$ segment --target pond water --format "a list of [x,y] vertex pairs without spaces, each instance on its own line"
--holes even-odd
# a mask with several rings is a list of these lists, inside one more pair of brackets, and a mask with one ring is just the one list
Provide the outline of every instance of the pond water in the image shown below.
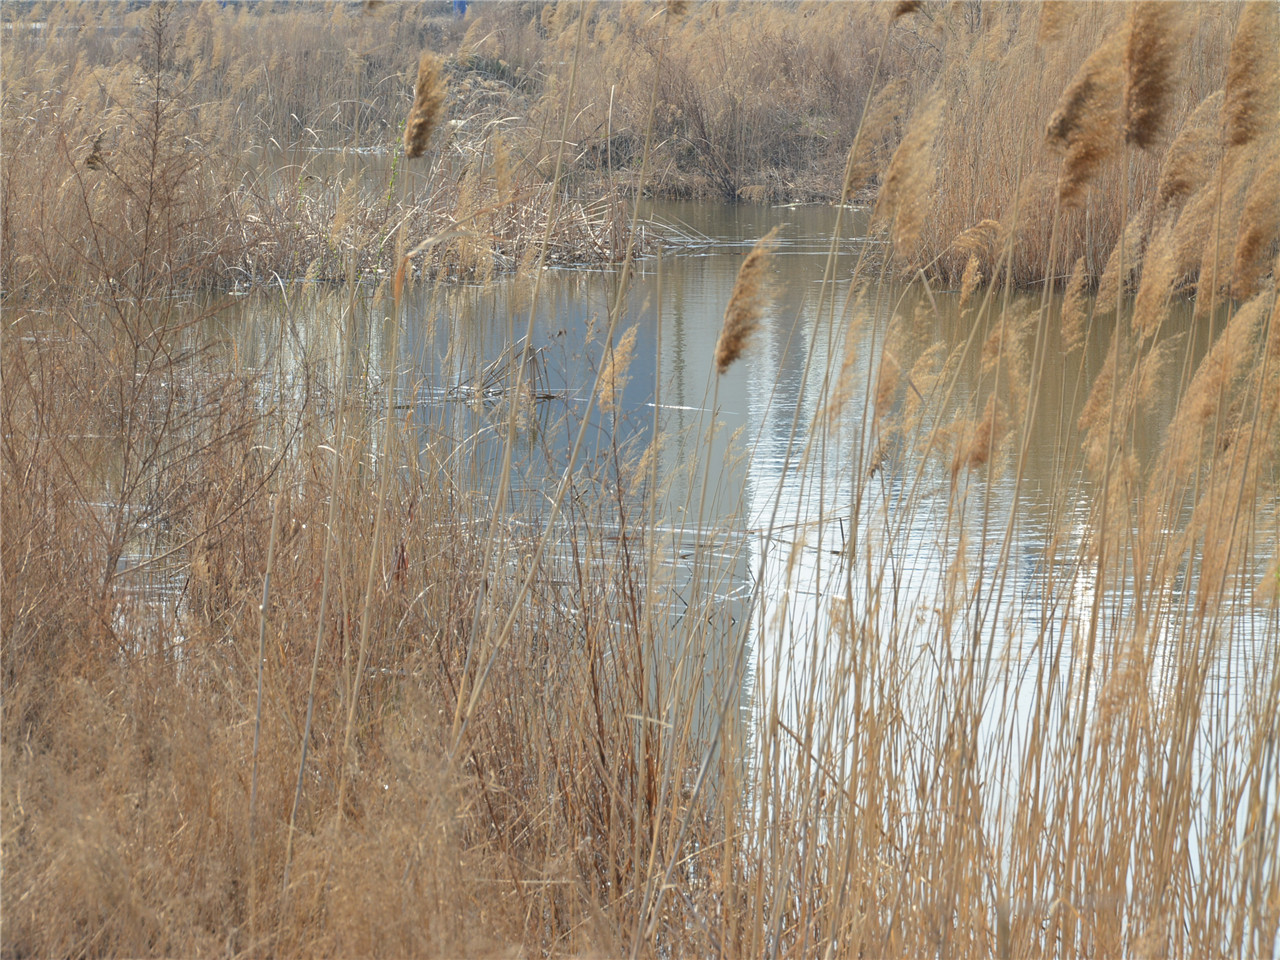
[[[961,690],[979,720],[980,774],[994,792],[988,808],[1009,819],[1031,716],[1056,730],[1099,708],[1135,637],[1131,562],[1100,576],[1091,543],[1100,493],[1083,466],[1078,418],[1106,357],[1109,329],[1093,328],[1083,351],[1063,352],[1055,297],[1041,313],[1039,292],[1003,293],[986,318],[955,291],[880,282],[848,291],[856,260],[874,277],[879,243],[868,236],[868,210],[848,210],[840,217],[832,284],[823,285],[838,211],[821,205],[773,208],[666,203],[646,206],[646,217],[682,239],[677,249],[637,264],[612,342],[634,327],[634,351],[611,411],[595,410],[577,468],[589,463],[597,492],[621,483],[634,511],[652,509],[651,534],[669,584],[661,661],[680,664],[690,650],[690,621],[721,616],[716,643],[698,649],[703,721],[718,717],[727,676],[750,738],[764,724],[788,730],[798,745],[840,763],[870,696],[894,697],[909,723],[937,723],[939,703]],[[398,344],[398,398],[425,466],[442,439],[466,438],[476,489],[491,498],[500,475],[513,352],[533,310],[528,371],[534,394],[520,428],[509,509],[536,517],[560,479],[605,353],[603,344],[619,281],[617,268],[546,270],[533,303],[529,278],[412,288]],[[1274,669],[1277,626],[1274,604],[1256,604],[1253,594],[1275,552],[1275,525],[1248,540],[1252,550],[1208,617],[1194,617],[1198,569],[1184,566],[1159,592],[1141,639],[1149,661],[1146,696],[1160,710],[1194,663],[1208,664],[1202,734],[1221,746],[1230,719],[1257,702]],[[1025,365],[1027,431],[1015,424],[992,456],[962,467],[939,436],[957,442],[945,421],[978,420],[990,392],[1016,389],[983,369],[984,344],[996,327],[989,315],[1023,318],[1009,363]],[[742,358],[723,376],[713,374],[713,353],[738,270],[755,240],[779,226],[771,304]],[[1124,439],[1143,470],[1153,463],[1178,400],[1176,366],[1200,361],[1210,341],[1210,324],[1176,303],[1160,335],[1173,348],[1175,374]],[[389,302],[365,299],[363,344],[352,368],[373,397],[387,343]],[[278,303],[254,297],[243,312],[241,347],[247,357],[264,354],[279,331]],[[343,321],[338,298],[291,333],[297,357],[334,338]],[[656,431],[662,440],[654,473],[628,472]],[[837,411],[829,399],[843,368],[847,389]],[[1172,513],[1169,526],[1185,521],[1189,506]],[[896,372],[897,388],[876,393]]]
[[[891,352],[904,375],[930,347],[949,353],[970,344],[955,366],[950,405],[960,411],[980,393],[980,347],[989,330],[952,292],[916,285],[870,284],[847,311],[845,289],[856,258],[877,256],[878,243],[867,237],[868,210],[847,210],[841,220],[834,284],[822,287],[837,211],[825,206],[776,207],[656,204],[647,215],[683,238],[679,250],[637,265],[613,342],[635,326],[635,350],[612,412],[595,412],[587,449],[593,457],[616,444],[623,462],[639,453],[657,428],[662,438],[657,530],[668,534],[667,555],[677,568],[696,542],[712,544],[723,569],[699,556],[700,569],[726,603],[747,603],[734,616],[750,616],[755,676],[772,675],[800,709],[821,691],[812,685],[840,644],[814,651],[815,639],[833,636],[832,608],[876,608],[879,631],[898,638],[919,631],[934,669],[979,652],[992,690],[1009,690],[1003,671],[1030,669],[1030,658],[1073,651],[1080,616],[1126,617],[1124,584],[1109,590],[1095,613],[1086,551],[1092,495],[1080,463],[1077,421],[1085,400],[1079,382],[1090,383],[1105,360],[1107,336],[1094,331],[1082,355],[1066,356],[1050,328],[1030,402],[1034,411],[1026,447],[981,470],[947,471],[946,458],[917,456],[923,434],[894,433],[886,424],[914,398],[931,403],[912,382],[877,415],[875,391],[883,352]],[[532,306],[529,279],[414,287],[399,342],[400,403],[413,408],[419,447],[430,448],[432,431],[474,437],[480,488],[495,486],[504,436],[495,416],[511,374],[512,346],[523,339],[531,305],[534,403],[513,483],[513,509],[546,495],[558,479],[604,352],[603,339],[618,282],[617,269],[548,269]],[[714,377],[712,357],[737,271],[753,242],[780,227],[771,303],[746,353],[726,375]],[[1152,460],[1177,399],[1170,388],[1131,437],[1139,462]],[[1193,324],[1188,307],[1175,306],[1162,336],[1187,343],[1194,363],[1207,345],[1207,324]],[[818,416],[843,363],[852,388],[836,418]],[[364,363],[375,380],[388,325],[371,323]],[[308,338],[334,337],[341,322],[336,315],[295,335],[304,353]],[[270,341],[271,306],[245,337],[248,353]],[[1039,293],[1013,293],[1002,313],[1033,315]],[[1226,630],[1258,631],[1251,615],[1223,620]],[[1223,647],[1263,667],[1263,654],[1229,642]],[[1171,612],[1194,583],[1185,578],[1170,587]],[[955,650],[937,649],[939,637],[954,638]],[[1032,354],[1036,323],[1022,333]],[[1257,567],[1268,561],[1263,538]],[[1069,612],[1059,604],[1075,590]],[[1045,314],[1056,325],[1056,301]]]

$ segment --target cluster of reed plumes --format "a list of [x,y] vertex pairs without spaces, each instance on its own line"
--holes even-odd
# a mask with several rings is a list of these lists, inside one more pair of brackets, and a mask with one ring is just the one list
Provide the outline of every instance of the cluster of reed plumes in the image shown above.
[[[777,487],[737,530],[711,527],[708,503],[724,479],[714,409],[691,439],[660,434],[644,452],[590,434],[615,422],[636,338],[625,312],[627,267],[597,332],[599,420],[586,407],[562,422],[537,404],[522,359],[490,409],[417,402],[431,384],[403,383],[397,331],[450,321],[448,291],[413,281],[415,237],[362,230],[338,268],[347,276],[384,240],[397,267],[386,284],[287,284],[261,336],[222,342],[218,317],[190,302],[204,225],[222,214],[190,186],[194,120],[164,96],[120,101],[158,160],[152,173],[135,158],[110,204],[85,184],[81,158],[63,185],[83,211],[11,261],[0,348],[0,630],[4,955],[208,955],[1002,956],[1264,956],[1280,938],[1280,652],[1280,339],[1275,262],[1274,4],[1234,17],[1221,57],[1223,89],[1185,93],[1152,7],[1125,9],[1120,38],[1062,71],[1054,123],[1017,119],[1004,134],[1030,157],[1053,139],[1047,209],[1021,191],[973,209],[945,240],[964,276],[955,329],[933,287],[908,302],[886,283],[892,259],[856,263],[846,292],[838,224],[823,285],[795,322],[804,369],[753,394],[788,397]],[[929,185],[955,185],[918,163],[946,148],[955,87],[921,99],[892,162],[874,127],[911,101],[892,75],[877,77],[832,169],[846,194],[877,178],[885,187],[874,216],[914,259],[948,221],[929,215]],[[724,397],[777,317],[764,303],[768,241],[745,261],[708,374]],[[1028,227],[1047,217],[1046,263],[1068,254],[1070,231],[1115,209],[1122,227],[1091,264],[1087,245],[1060,301],[1052,283],[1015,295]],[[965,6],[954,22],[982,39],[976,73],[1003,62],[1017,9]],[[713,11],[674,4],[624,14],[673,45]],[[1043,50],[1120,16],[1106,7],[1043,11]],[[479,192],[428,238],[465,255],[491,208]],[[928,3],[883,5],[880,35],[917,29],[941,12]],[[754,593],[737,607],[723,597],[727,568],[751,543]],[[556,256],[548,219],[510,225],[542,265]],[[5,230],[21,231],[30,191],[6,164]],[[83,126],[77,144],[99,173],[126,153]],[[509,158],[497,144],[472,174],[504,196]],[[1152,203],[1142,201],[1150,144],[1173,136]],[[528,270],[513,297],[511,342],[545,275]],[[568,72],[555,125],[563,132],[582,112]],[[551,473],[529,502],[514,503],[508,479]],[[470,363],[461,319],[444,367]],[[33,132],[73,121],[54,107],[28,121]],[[681,581],[664,561],[673,515]],[[1103,142],[1119,175],[1083,154]],[[643,141],[663,136],[657,98]],[[543,443],[563,431],[569,455]],[[1178,296],[1194,267],[1195,298]]]
[[[662,17],[638,4],[479,5],[462,45],[475,56],[505,64],[520,77],[541,77],[573,53],[582,19],[584,79],[577,89],[569,132],[576,180],[634,190],[649,93],[657,88],[655,167],[645,189],[674,197],[718,197],[760,203],[817,199],[865,199],[884,174],[889,192],[911,200],[901,217],[895,265],[901,273],[959,281],[973,256],[984,276],[993,276],[995,251],[956,250],[951,241],[968,226],[987,218],[1019,231],[1005,270],[1019,284],[1066,274],[1082,256],[1094,284],[1131,214],[1189,200],[1212,176],[1221,130],[1204,142],[1206,126],[1219,120],[1196,108],[1226,84],[1228,69],[1246,70],[1269,54],[1266,41],[1227,60],[1240,5],[1177,4],[1147,11],[1137,24],[1126,7],[1105,4],[871,5],[806,2],[793,5],[710,3],[691,4],[680,17]],[[549,167],[545,130],[565,94],[562,83],[542,85],[519,141],[530,161]],[[857,132],[860,155],[849,168],[845,150]],[[1120,208],[1126,168],[1132,209]]]

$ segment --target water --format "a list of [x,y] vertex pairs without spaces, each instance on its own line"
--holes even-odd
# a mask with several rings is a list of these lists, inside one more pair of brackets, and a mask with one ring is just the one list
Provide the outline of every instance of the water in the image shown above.
[[[737,618],[750,617],[748,699],[766,676],[783,694],[778,709],[797,723],[814,697],[841,697],[822,690],[838,645],[815,650],[821,639],[858,623],[900,643],[917,634],[934,666],[979,658],[989,691],[1008,695],[1010,671],[1028,671],[1035,656],[1077,656],[1081,619],[1092,615],[1094,585],[1089,556],[1091,480],[1082,467],[1077,422],[1086,399],[1079,383],[1091,383],[1104,363],[1109,330],[1094,330],[1084,353],[1064,354],[1056,332],[1057,302],[1049,302],[1035,391],[1018,401],[1035,413],[1022,450],[1018,423],[1006,431],[1004,448],[978,469],[948,469],[949,453],[921,457],[922,448],[941,449],[947,419],[979,418],[993,381],[982,369],[983,342],[992,330],[952,291],[889,284],[871,285],[846,309],[847,283],[860,256],[873,276],[880,243],[868,237],[868,211],[848,210],[842,215],[831,287],[822,284],[838,212],[823,205],[775,208],[669,203],[649,206],[645,215],[682,239],[678,250],[638,263],[613,341],[635,326],[634,354],[612,412],[595,411],[582,460],[597,465],[612,456],[615,482],[657,433],[662,437],[656,523],[668,564],[709,589]],[[413,436],[425,464],[438,438],[467,439],[478,488],[492,496],[502,457],[512,364],[533,309],[528,367],[535,398],[522,426],[510,506],[516,513],[546,499],[561,476],[598,369],[607,362],[604,339],[619,280],[616,269],[557,268],[545,271],[535,305],[528,280],[413,287],[406,305],[397,366],[399,406],[413,411]],[[780,226],[771,305],[743,357],[722,377],[713,374],[712,355],[738,268],[754,241]],[[367,396],[376,398],[391,307],[364,294],[355,322],[365,330],[351,363]],[[290,331],[296,358],[339,340],[342,297],[335,297]],[[1169,387],[1128,439],[1139,463],[1151,463],[1177,400]],[[1176,307],[1161,336],[1201,357],[1209,337],[1185,307]],[[1036,363],[1038,292],[1012,294],[1002,313],[1029,317],[1020,336],[1027,364]],[[255,313],[276,308],[254,301],[243,349],[251,357],[268,354],[276,325]],[[1241,593],[1227,596],[1241,614],[1223,617],[1227,634],[1270,635]],[[917,362],[931,349],[956,363],[925,396]],[[1227,641],[1225,649],[1253,675],[1267,667],[1268,647]],[[836,418],[822,414],[844,360],[851,388]],[[1101,601],[1100,616],[1126,617],[1129,591],[1121,581]],[[883,355],[893,355],[901,384],[876,407]],[[1169,585],[1171,611],[1194,585],[1194,576]],[[1246,568],[1260,576],[1270,548],[1264,537]],[[642,478],[626,485],[638,507],[648,487]],[[1058,608],[1044,608],[1043,597],[1056,590]],[[1080,691],[1062,690],[1065,710]],[[1021,693],[1001,710],[1017,714]],[[1171,620],[1156,629],[1179,634]]]

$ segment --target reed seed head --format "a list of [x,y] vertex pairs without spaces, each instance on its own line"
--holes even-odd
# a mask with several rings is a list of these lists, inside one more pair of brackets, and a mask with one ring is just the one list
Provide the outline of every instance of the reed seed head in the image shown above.
[[1123,33],[1118,32],[1105,39],[1085,61],[1060,98],[1058,106],[1047,125],[1046,138],[1065,154],[1058,184],[1059,199],[1065,207],[1077,206],[1082,202],[1085,190],[1103,164],[1119,146],[1118,132],[1120,81],[1120,49]]
[[976,470],[987,464],[990,460],[1003,428],[1002,418],[995,399],[993,395],[988,398],[981,420],[964,423],[951,465],[951,471],[953,484],[961,469]]
[[1194,194],[1207,180],[1220,152],[1216,131],[1216,119],[1220,113],[1224,97],[1223,92],[1219,90],[1204,99],[1184,124],[1167,153],[1160,170],[1157,188],[1157,201],[1163,207]]
[[1270,0],[1258,0],[1245,4],[1229,56],[1222,117],[1224,141],[1231,146],[1242,146],[1275,125],[1280,88],[1280,7]]
[[1062,40],[1079,9],[1079,4],[1070,2],[1070,0],[1044,0],[1041,6],[1037,38],[1037,43],[1042,46],[1056,43]]
[[633,358],[637,335],[637,327],[633,324],[623,335],[619,342],[609,353],[608,359],[599,377],[599,407],[602,412],[611,412],[617,409],[617,400],[624,390],[627,380],[626,372],[629,368]]
[[1257,289],[1267,260],[1267,253],[1280,237],[1280,153],[1276,153],[1266,167],[1258,173],[1249,188],[1245,198],[1234,255],[1233,272],[1233,294],[1240,299],[1251,297]]
[[960,307],[962,311],[969,302],[976,287],[982,282],[983,278],[980,267],[980,263],[976,255],[970,254],[962,277],[960,299]]
[[1083,345],[1087,307],[1085,297],[1089,276],[1086,270],[1084,257],[1079,257],[1075,264],[1065,292],[1060,319],[1060,335],[1064,352],[1069,353]]
[[909,259],[914,253],[933,197],[933,188],[936,172],[934,142],[941,123],[943,103],[938,95],[929,98],[918,112],[894,154],[885,177],[876,206],[876,218],[892,218],[892,236],[896,251]]
[[738,359],[758,325],[766,297],[768,282],[768,269],[779,228],[775,227],[759,240],[748,254],[740,268],[724,317],[722,328],[715,350],[715,363],[718,374],[723,374]]
[[901,370],[901,366],[894,353],[886,349],[882,354],[878,372],[874,399],[875,403],[875,417],[878,421],[889,409],[891,401],[898,388]]
[[406,157],[413,160],[425,152],[431,136],[441,117],[446,91],[438,59],[429,52],[424,52],[420,59],[415,90],[415,98],[406,123],[404,138]]
[[845,200],[852,197],[866,182],[876,170],[875,155],[876,148],[895,119],[907,110],[908,84],[901,78],[896,78],[877,91],[868,105],[847,159],[843,192]]
[[959,234],[953,242],[953,246],[960,254],[981,255],[985,257],[990,257],[994,251],[1000,238],[1001,222],[991,219],[984,219]]
[[1144,339],[1152,337],[1163,323],[1173,285],[1177,277],[1177,264],[1176,249],[1171,225],[1166,224],[1157,233],[1144,259],[1144,264],[1133,311],[1132,324],[1134,331]]
[[1147,215],[1144,208],[1131,218],[1122,235],[1110,252],[1100,280],[1094,311],[1102,315],[1114,310],[1119,306],[1121,294],[1128,288],[1131,277],[1138,266],[1146,231]]
[[1177,46],[1175,32],[1183,5],[1144,0],[1133,7],[1129,19],[1128,36],[1124,62],[1125,76],[1125,140],[1141,149],[1148,149],[1155,143],[1164,124],[1173,87],[1174,60]]

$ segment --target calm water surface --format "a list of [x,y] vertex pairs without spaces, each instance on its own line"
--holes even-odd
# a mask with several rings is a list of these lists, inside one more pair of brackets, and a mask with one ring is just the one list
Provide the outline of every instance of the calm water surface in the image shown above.
[[[889,427],[908,414],[913,391],[925,413],[938,396],[911,381],[915,361],[931,347],[946,353],[969,343],[956,368],[951,410],[976,407],[982,340],[954,291],[887,284],[868,286],[846,311],[846,289],[857,257],[869,257],[872,277],[879,243],[866,237],[867,211],[846,210],[840,228],[833,298],[822,286],[836,215],[834,208],[656,204],[647,215],[683,239],[679,250],[639,263],[614,340],[635,326],[635,350],[614,411],[595,414],[582,462],[630,464],[657,431],[662,438],[656,523],[660,553],[682,602],[711,601],[733,622],[714,672],[731,670],[743,648],[742,703],[797,727],[822,703],[818,735],[848,736],[855,718],[850,691],[850,639],[869,627],[894,642],[904,714],[911,715],[913,689],[927,705],[967,670],[979,672],[992,782],[1003,782],[1001,767],[1021,750],[1026,715],[1045,698],[1062,714],[1094,702],[1100,691],[1084,688],[1080,666],[1096,582],[1087,547],[1092,496],[1079,465],[1080,372],[1089,384],[1103,363],[1106,336],[1093,335],[1083,354],[1062,355],[1053,305],[1026,456],[996,457],[991,468],[953,472],[942,457],[920,457],[927,428],[895,434]],[[545,272],[536,305],[528,281],[414,287],[402,330],[397,367],[400,406],[411,412],[416,447],[428,453],[442,436],[470,438],[477,486],[493,492],[501,460],[510,358],[533,308],[534,402],[522,425],[512,509],[542,504],[558,480],[605,352],[602,344],[619,279],[616,269],[556,269]],[[1276,614],[1252,605],[1244,588],[1229,593],[1215,625],[1218,652],[1209,687],[1224,716],[1233,715],[1269,677]],[[714,377],[712,355],[738,269],[752,244],[774,226],[781,226],[771,305],[744,356],[723,377]],[[1186,576],[1168,587],[1169,615],[1155,624],[1151,697],[1159,703],[1177,676],[1185,637],[1177,615],[1196,587]],[[381,371],[390,305],[377,302],[357,320],[368,336],[353,368],[371,386]],[[291,333],[296,357],[334,341],[343,319],[335,298]],[[278,305],[253,299],[245,312],[244,351],[263,352],[278,327]],[[1177,401],[1170,392],[1130,438],[1140,462],[1152,458]],[[1207,332],[1176,307],[1164,333],[1190,346],[1193,361],[1204,351]],[[886,349],[909,382],[877,412],[873,394]],[[1097,614],[1112,623],[1131,615],[1125,582],[1111,582]],[[843,362],[852,388],[837,417],[820,416]],[[1252,567],[1259,576],[1274,547],[1274,533],[1260,533]],[[1035,313],[1039,294],[1013,294],[1006,311]],[[678,659],[683,626],[674,616],[668,655]],[[644,503],[644,478],[625,486]],[[1032,353],[1036,323],[1028,323],[1026,351]]]

